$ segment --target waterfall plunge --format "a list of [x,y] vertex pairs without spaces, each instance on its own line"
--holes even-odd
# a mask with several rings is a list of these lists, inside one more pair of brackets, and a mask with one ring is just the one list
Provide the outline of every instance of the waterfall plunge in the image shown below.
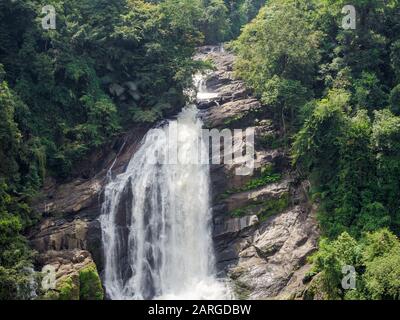
[[[226,285],[215,277],[215,264],[210,226],[211,216],[209,193],[210,179],[208,165],[191,164],[193,155],[198,153],[198,147],[203,152],[207,152],[201,133],[202,123],[197,117],[197,107],[186,107],[177,118],[179,165],[163,164],[168,150],[168,127],[172,122],[162,128],[166,135],[160,135],[158,130],[152,130],[146,135],[140,148],[133,156],[125,172],[112,179],[106,187],[101,219],[105,257],[105,271],[104,282],[108,297],[112,299],[224,299],[230,297]],[[150,157],[154,157],[160,164],[153,165]]]

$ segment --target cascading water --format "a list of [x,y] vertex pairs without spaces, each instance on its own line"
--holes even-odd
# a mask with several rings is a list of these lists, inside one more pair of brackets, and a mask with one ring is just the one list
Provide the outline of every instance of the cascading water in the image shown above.
[[197,89],[197,100],[202,101],[206,101],[213,100],[217,98],[218,98],[218,94],[214,92],[210,92],[207,87],[206,82],[206,77],[200,74],[198,74],[194,76],[194,83]]
[[[105,258],[104,283],[108,297],[112,299],[221,299],[230,298],[226,285],[215,277],[214,256],[210,226],[211,218],[209,164],[199,164],[197,156],[201,154],[208,154],[202,135],[202,122],[197,116],[198,111],[195,105],[184,109],[177,118],[160,129],[150,131],[145,137],[139,150],[134,154],[125,172],[110,180],[105,189],[105,198],[102,209],[101,221]],[[175,151],[170,149],[177,147],[178,160],[177,164],[168,164],[167,155]],[[177,143],[169,143],[169,129],[172,125],[177,128]]]

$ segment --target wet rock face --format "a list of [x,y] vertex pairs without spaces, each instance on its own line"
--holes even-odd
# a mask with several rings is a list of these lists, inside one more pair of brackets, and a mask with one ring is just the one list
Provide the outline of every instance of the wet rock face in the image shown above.
[[[33,204],[34,208],[45,217],[39,224],[30,230],[27,235],[31,245],[39,254],[37,261],[38,269],[51,262],[56,257],[63,257],[66,262],[66,256],[70,256],[70,252],[81,251],[90,255],[91,261],[95,263],[100,273],[103,267],[103,256],[101,226],[98,219],[101,213],[102,197],[102,192],[106,182],[107,171],[111,168],[113,176],[123,172],[131,157],[137,148],[146,131],[146,128],[137,128],[121,138],[117,139],[103,150],[101,154],[99,150],[82,162],[80,171],[91,172],[84,167],[96,168],[94,172],[85,178],[81,175],[65,183],[58,183],[51,179],[47,180],[42,191],[43,196],[37,198]],[[74,266],[76,259],[69,262]],[[87,164],[90,158],[94,163]]]
[[63,219],[58,220],[46,219],[39,227],[31,241],[31,243],[39,252],[43,253],[49,250],[54,250],[56,251],[74,249],[87,249],[87,236],[88,226],[90,222],[86,220],[76,219],[69,222]]
[[212,59],[215,66],[215,71],[208,75],[206,86],[209,91],[217,94],[217,97],[207,101],[199,101],[199,109],[202,110],[202,116],[206,127],[213,128],[230,128],[232,124],[237,129],[254,123],[254,115],[261,109],[261,105],[258,100],[251,96],[251,92],[245,86],[242,81],[235,79],[233,73],[233,68],[234,56],[227,52],[221,52],[221,49],[216,47],[206,47],[206,49],[201,49],[195,59]]
[[[232,279],[233,286],[238,298],[245,299],[290,299],[301,298],[306,287],[303,283],[304,277],[310,267],[305,260],[317,248],[318,230],[313,208],[309,207],[303,183],[296,183],[290,167],[290,161],[281,148],[266,147],[261,141],[267,135],[278,140],[280,135],[279,129],[275,127],[272,118],[257,99],[253,97],[241,81],[233,78],[233,66],[234,57],[231,53],[209,48],[200,52],[199,59],[212,59],[217,70],[208,76],[207,87],[210,91],[218,93],[218,97],[209,101],[202,102],[202,115],[207,127],[223,129],[240,129],[251,127],[255,128],[256,148],[255,171],[253,176],[236,176],[234,165],[214,165],[211,169],[211,175],[213,194],[213,217],[214,227],[213,231],[218,270]],[[251,187],[251,182],[262,177],[262,170],[266,167],[273,167],[275,171],[281,175],[279,181]]]
[[[63,218],[46,218],[35,228],[33,228],[28,236],[31,245],[41,256],[43,253],[45,258],[48,251],[57,252],[61,255],[66,251],[77,250],[89,251],[100,272],[102,268],[103,262],[101,231],[100,222],[92,216],[81,213],[75,216]],[[44,265],[46,261],[41,258],[39,265]]]

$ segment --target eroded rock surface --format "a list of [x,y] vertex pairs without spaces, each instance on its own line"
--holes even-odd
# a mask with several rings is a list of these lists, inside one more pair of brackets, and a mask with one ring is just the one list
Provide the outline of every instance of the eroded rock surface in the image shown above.
[[[138,147],[147,129],[143,128],[136,128],[122,137],[117,139],[109,145],[104,147],[101,151],[95,152],[81,163],[79,177],[61,184],[51,179],[46,180],[41,196],[37,198],[33,204],[34,208],[45,217],[40,223],[29,231],[28,236],[31,245],[39,254],[36,260],[38,269],[42,268],[44,265],[51,264],[58,259],[64,261],[72,273],[76,268],[79,272],[81,262],[70,255],[79,252],[90,258],[91,263],[101,272],[103,268],[103,255],[100,223],[98,219],[101,213],[102,195],[103,188],[107,182],[107,175],[109,171],[114,175],[123,172],[131,157]],[[76,282],[76,274],[71,277]],[[83,172],[88,173],[85,179]]]
[[[275,127],[272,118],[258,100],[253,97],[241,81],[234,78],[232,65],[235,57],[229,52],[222,52],[213,48],[204,48],[198,58],[213,60],[217,70],[208,76],[207,87],[213,92],[218,93],[218,97],[201,103],[203,118],[208,127],[237,129],[251,127],[255,128],[256,140],[256,152],[255,171],[253,176],[236,176],[234,165],[216,165],[212,167],[214,230],[214,237],[218,269],[231,278],[237,297],[243,299],[294,299],[301,298],[306,288],[303,280],[310,267],[305,259],[317,248],[318,230],[313,209],[308,205],[305,184],[297,182],[291,170],[288,158],[282,148],[268,148],[258,142],[267,135],[273,139],[279,139],[280,134],[279,129]],[[262,178],[262,168],[271,167],[282,176],[278,181],[251,188],[251,180]]]

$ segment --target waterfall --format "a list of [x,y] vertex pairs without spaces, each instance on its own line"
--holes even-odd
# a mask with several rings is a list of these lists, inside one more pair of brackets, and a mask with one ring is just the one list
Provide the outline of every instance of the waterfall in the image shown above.
[[196,74],[194,77],[194,84],[197,90],[197,100],[200,101],[209,101],[218,98],[218,93],[212,92],[208,90],[206,83],[207,75],[205,76],[201,74]]
[[[104,283],[108,298],[115,299],[220,299],[228,298],[226,285],[216,277],[215,264],[211,232],[210,185],[209,164],[194,164],[192,155],[198,155],[199,150],[208,154],[202,135],[202,121],[197,117],[198,109],[194,106],[184,108],[175,120],[156,130],[150,130],[143,140],[141,146],[131,159],[125,172],[110,180],[106,187],[100,220],[101,224],[105,258]],[[178,147],[178,164],[166,164],[166,155],[174,145]],[[178,144],[168,144],[168,128],[174,124],[177,128]]]

